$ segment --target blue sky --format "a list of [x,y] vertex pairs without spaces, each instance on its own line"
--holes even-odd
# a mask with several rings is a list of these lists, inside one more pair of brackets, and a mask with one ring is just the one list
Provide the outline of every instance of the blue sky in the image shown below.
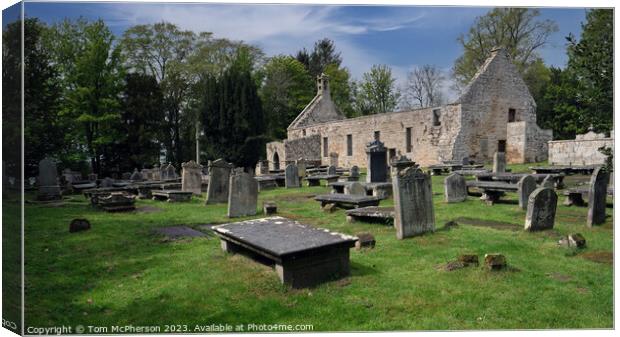
[[[461,33],[465,33],[477,17],[489,11],[489,7],[360,6],[310,5],[268,5],[152,3],[74,3],[26,2],[25,7],[26,17],[36,17],[48,23],[81,16],[91,19],[102,18],[116,35],[120,35],[127,28],[135,24],[169,21],[185,29],[214,32],[215,36],[245,41],[261,47],[268,56],[279,54],[292,54],[304,47],[310,49],[316,40],[327,37],[335,41],[336,47],[342,54],[344,65],[350,69],[353,77],[358,78],[374,64],[389,64],[401,84],[408,70],[418,65],[433,64],[448,72],[462,50],[456,39]],[[565,45],[565,36],[571,33],[579,36],[581,22],[585,21],[585,8],[542,8],[540,18],[555,20],[560,30],[551,36],[549,43],[540,53],[548,65],[563,66],[566,62]]]

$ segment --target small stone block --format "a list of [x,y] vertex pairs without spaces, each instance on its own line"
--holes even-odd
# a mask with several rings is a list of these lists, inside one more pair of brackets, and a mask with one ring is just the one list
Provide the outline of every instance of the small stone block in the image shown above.
[[322,206],[322,210],[327,213],[332,213],[336,211],[336,204],[334,203],[328,203]]
[[371,248],[371,249],[375,247],[376,241],[373,235],[369,233],[360,233],[356,235],[358,239],[355,244],[355,249],[359,250],[363,248]]
[[263,208],[264,214],[267,215],[276,214],[277,212],[277,205],[274,203],[264,203]]
[[70,232],[72,233],[80,231],[89,230],[91,227],[91,225],[87,219],[73,219],[70,224],[69,231]]
[[585,247],[586,243],[586,242],[585,238],[579,233],[575,233],[577,234],[572,234],[568,236],[568,239],[569,245],[579,248],[581,248]]
[[505,256],[501,254],[485,254],[485,265],[488,269],[493,270],[499,270],[504,269],[507,265]]
[[467,266],[472,265],[478,266],[479,264],[479,260],[477,255],[473,254],[462,254],[458,256],[458,261],[459,261],[463,263]]

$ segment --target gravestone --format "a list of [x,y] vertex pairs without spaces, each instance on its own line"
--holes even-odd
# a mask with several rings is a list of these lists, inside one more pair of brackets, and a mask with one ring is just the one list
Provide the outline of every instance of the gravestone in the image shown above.
[[152,169],[151,170],[151,180],[155,181],[159,181],[162,180],[161,172],[161,168],[156,164],[154,164]]
[[551,175],[547,175],[543,180],[541,184],[542,187],[549,188],[555,188],[555,184],[554,180]]
[[106,188],[113,187],[114,180],[109,177],[105,177],[107,178],[102,179],[99,186],[101,188]]
[[143,180],[143,176],[142,175],[138,170],[139,169],[135,168],[133,173],[131,175],[129,180],[134,181],[139,181]]
[[58,184],[58,175],[56,165],[52,159],[48,158],[45,158],[39,162],[39,171],[38,180],[39,184],[37,200],[56,200],[61,199],[61,192],[60,187]]
[[297,188],[301,187],[299,175],[297,166],[294,164],[288,164],[285,169],[285,187],[288,188]]
[[522,177],[517,184],[518,188],[518,197],[519,207],[526,211],[528,203],[528,199],[532,192],[537,188],[536,180],[532,175],[527,175]]
[[233,166],[222,159],[216,159],[218,160],[208,162],[209,181],[207,189],[207,193],[206,204],[211,204],[227,202],[228,201],[229,185],[229,177]]
[[330,165],[327,169],[327,175],[337,175],[337,173],[336,166],[332,165]]
[[202,165],[197,164],[195,161],[191,160],[190,161],[182,164],[182,191],[192,192],[195,195],[201,196],[202,176]]
[[266,160],[260,160],[258,163],[258,175],[265,175],[269,174],[269,162]]
[[460,202],[465,201],[467,197],[467,187],[465,178],[461,174],[451,173],[448,177],[444,179],[444,190],[445,200],[447,203]]
[[173,166],[170,162],[166,168],[166,179],[172,180],[173,179],[177,179],[178,177],[174,166]]
[[358,182],[353,182],[346,185],[344,187],[344,194],[357,195],[366,195],[366,190],[362,184]]
[[132,175],[132,173],[130,172],[124,172],[123,174],[122,172],[121,179],[124,180],[130,180]]
[[503,152],[495,152],[493,160],[493,173],[504,173],[506,170],[506,162],[505,153]]
[[257,213],[258,183],[251,174],[244,172],[234,172],[230,177],[228,199],[228,217],[237,217],[254,215]]
[[303,158],[299,158],[295,163],[296,167],[297,166],[298,171],[298,175],[301,179],[302,178],[306,176],[306,162]]
[[606,198],[609,181],[609,173],[601,167],[597,167],[592,174],[590,180],[588,202],[588,209],[587,226],[590,227],[604,223],[605,217]]
[[329,165],[332,166],[338,167],[338,160],[339,156],[338,153],[332,152],[333,153],[329,153]]
[[358,179],[360,174],[359,171],[359,167],[354,165],[354,166],[351,167],[350,171],[350,175],[349,177],[354,179],[356,180]]
[[470,158],[467,156],[463,158],[462,161],[462,165],[470,165]]
[[162,163],[159,168],[160,170],[160,179],[162,180],[166,180],[168,179],[167,170],[167,165],[164,163]]
[[431,177],[416,167],[409,167],[401,171],[396,172],[393,177],[393,181],[395,214],[394,225],[397,232],[397,238],[401,239],[429,232],[435,231],[435,219],[432,198]]
[[366,148],[367,160],[367,182],[386,182],[387,180],[388,169],[387,156],[387,149],[381,141],[375,140],[369,143]]
[[532,231],[552,229],[554,225],[555,216],[557,205],[557,195],[553,189],[541,187],[534,190],[531,194],[528,199],[527,211],[525,221],[525,230]]

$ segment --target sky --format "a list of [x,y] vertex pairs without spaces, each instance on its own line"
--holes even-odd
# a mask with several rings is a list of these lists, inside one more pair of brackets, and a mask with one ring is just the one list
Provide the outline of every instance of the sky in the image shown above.
[[[388,64],[391,68],[400,86],[404,83],[408,71],[414,67],[432,63],[447,73],[463,50],[456,38],[466,32],[476,19],[492,8],[483,7],[373,6],[227,4],[139,3],[83,3],[25,2],[25,17],[36,17],[49,24],[69,18],[103,19],[114,33],[119,36],[131,25],[168,21],[195,32],[208,31],[219,37],[245,41],[258,46],[269,56],[280,54],[294,54],[302,48],[311,49],[315,41],[326,37],[332,39],[343,60],[343,65],[350,70],[353,77],[358,79],[375,64]],[[546,64],[563,67],[567,60],[565,49],[565,38],[570,32],[578,37],[585,17],[585,8],[540,8],[540,19],[550,19],[557,23],[559,30],[550,37],[549,44],[539,51]],[[447,95],[453,97],[446,84]]]

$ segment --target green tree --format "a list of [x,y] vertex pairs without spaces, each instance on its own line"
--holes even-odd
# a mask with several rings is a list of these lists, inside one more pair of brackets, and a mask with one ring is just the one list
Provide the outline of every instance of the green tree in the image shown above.
[[292,56],[274,56],[267,62],[263,70],[264,76],[264,81],[260,91],[260,96],[262,100],[264,109],[267,128],[267,136],[273,139],[282,139],[286,138],[288,126],[310,101],[315,93],[312,79],[304,66]]
[[310,55],[309,62],[309,70],[310,74],[314,77],[319,76],[320,74],[325,72],[326,68],[330,65],[335,65],[338,69],[342,63],[342,59],[339,52],[336,52],[335,46],[333,41],[327,38],[323,38],[325,39],[320,40],[315,43],[313,51]]
[[383,113],[393,111],[396,107],[401,94],[396,87],[394,78],[390,67],[386,65],[373,65],[370,71],[363,74],[363,80],[359,84],[357,89],[356,104],[356,108],[360,115]]
[[262,107],[255,82],[249,70],[244,65],[246,56],[240,55],[219,79],[212,75],[205,78],[201,86],[204,91],[199,108],[205,133],[208,158],[223,158],[234,163],[238,166],[250,168],[254,167],[260,156],[264,147],[265,139],[263,135],[265,130],[265,125]]
[[356,113],[353,107],[352,100],[352,85],[350,71],[345,67],[339,67],[337,64],[333,63],[326,66],[324,72],[329,78],[329,84],[331,96],[335,104],[342,113],[349,117],[355,117]]
[[[540,59],[537,51],[546,44],[549,36],[559,29],[553,21],[539,19],[540,13],[537,9],[519,8],[496,8],[477,18],[467,34],[459,36],[458,41],[463,47],[464,53],[455,62],[453,73],[458,86],[463,86],[467,84],[487,58],[492,50],[497,47],[505,48],[512,58],[514,63],[522,74],[526,73],[529,67],[536,64]],[[529,87],[538,79],[527,83]]]

